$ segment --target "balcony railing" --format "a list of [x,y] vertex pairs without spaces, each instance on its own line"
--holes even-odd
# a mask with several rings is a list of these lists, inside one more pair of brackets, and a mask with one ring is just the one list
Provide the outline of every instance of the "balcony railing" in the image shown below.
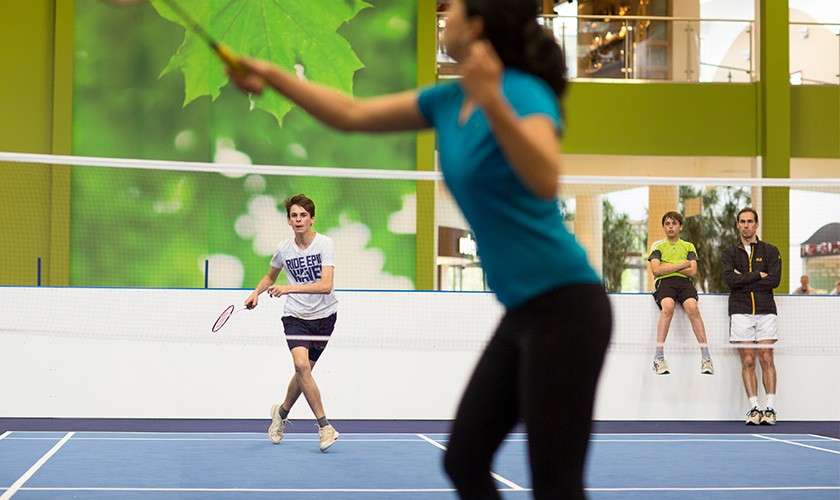
[[795,22],[790,24],[790,79],[792,85],[840,85],[840,23]]
[[[756,79],[754,21],[739,19],[704,19],[680,17],[638,16],[596,16],[592,15],[570,16],[546,15],[538,19],[541,24],[551,30],[564,51],[570,79],[645,80],[695,82],[751,82]],[[438,16],[438,72],[441,77],[457,76],[457,68],[453,60],[447,55],[441,42],[445,23],[445,13]]]

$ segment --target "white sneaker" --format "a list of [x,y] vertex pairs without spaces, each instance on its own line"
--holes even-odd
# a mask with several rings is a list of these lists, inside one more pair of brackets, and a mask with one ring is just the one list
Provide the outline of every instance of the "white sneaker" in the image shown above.
[[712,360],[710,358],[706,359],[702,359],[701,364],[701,374],[707,374],[711,375],[715,372],[714,371]]
[[760,421],[760,425],[776,425],[777,418],[775,410],[771,408],[766,408],[762,413]]
[[669,374],[670,372],[668,365],[664,358],[655,358],[653,364],[653,368],[654,372],[658,375],[662,375]]
[[325,452],[336,442],[340,435],[332,425],[328,425],[321,428],[319,426],[319,431],[320,451]]
[[280,417],[281,404],[274,404],[271,409],[271,417],[272,421],[268,429],[268,434],[269,438],[273,444],[279,444],[283,440],[285,428],[288,422],[288,419],[284,419]]
[[759,425],[763,412],[756,407],[752,407],[747,413],[745,421],[746,425]]

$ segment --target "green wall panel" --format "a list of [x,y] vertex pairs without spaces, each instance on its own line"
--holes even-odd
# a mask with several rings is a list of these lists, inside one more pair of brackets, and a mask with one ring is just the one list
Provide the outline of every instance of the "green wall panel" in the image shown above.
[[[0,2],[0,55],[7,69],[0,81],[0,151],[51,153],[52,135],[53,49],[53,28],[54,9],[52,0],[31,0],[16,2]],[[0,284],[31,285],[36,284],[36,263],[39,256],[44,258],[44,278],[46,282],[50,254],[50,224],[52,175],[50,169],[38,166],[0,164],[0,234],[5,235],[0,240]]]
[[573,82],[564,102],[568,126],[568,134],[564,139],[564,152],[580,154],[756,156],[757,150],[756,87],[749,84],[611,83]]
[[50,119],[52,110],[52,50],[53,1],[49,0],[28,0],[24,1],[0,1],[0,53],[4,62],[3,76],[0,81],[0,150],[8,151],[49,153],[51,141]]
[[792,86],[791,91],[791,152],[793,157],[812,158],[840,158],[840,86]]

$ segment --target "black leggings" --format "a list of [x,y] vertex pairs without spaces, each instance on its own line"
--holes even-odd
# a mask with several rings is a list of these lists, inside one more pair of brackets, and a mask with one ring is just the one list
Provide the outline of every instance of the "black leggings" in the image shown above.
[[527,427],[533,492],[535,499],[584,499],[583,478],[584,464],[591,428],[591,419],[596,386],[611,333],[612,320],[609,300],[601,285],[573,285],[548,292],[506,313],[477,365],[460,403],[444,459],[444,468],[464,500],[501,499],[497,490],[498,484],[490,476],[492,460],[496,450],[520,418]]

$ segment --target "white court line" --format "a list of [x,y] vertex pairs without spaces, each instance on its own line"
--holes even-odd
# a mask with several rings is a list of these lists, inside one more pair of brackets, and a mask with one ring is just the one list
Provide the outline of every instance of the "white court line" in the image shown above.
[[[92,434],[137,435],[212,435],[225,435],[262,436],[265,432],[230,432],[222,431],[218,432],[208,431],[195,432],[185,431],[72,431],[83,435]],[[660,432],[656,433],[591,433],[592,437],[603,436],[735,436],[754,436],[750,433],[673,433]],[[342,432],[343,437],[354,435],[361,436],[417,436],[417,432]],[[837,439],[821,435],[800,433],[774,433],[773,436],[810,436],[825,439]],[[60,434],[68,431],[6,431],[11,432],[33,434],[42,434],[47,433]],[[287,432],[286,435],[306,435],[315,433],[305,432]],[[440,433],[428,432],[423,435],[440,436],[448,436],[448,433]],[[517,432],[508,434],[508,436],[525,437],[527,433]],[[78,436],[74,439],[83,439]]]
[[[680,440],[675,440],[591,440],[590,443],[666,443],[691,443],[689,442],[701,443],[705,442],[712,443],[764,443],[767,441],[755,439],[684,439]],[[790,441],[794,442],[826,442],[826,440],[816,439],[799,439]]]
[[754,434],[755,436],[772,441],[784,443],[807,448],[825,452],[840,455],[840,451],[817,447],[793,441],[774,438],[766,435]]
[[[174,435],[179,436],[215,436],[219,435],[226,436],[264,436],[265,432],[221,432],[203,431],[199,432],[179,431],[75,431],[84,435],[93,434],[128,435],[159,435],[170,436]],[[412,432],[397,433],[359,432],[341,432],[341,436],[401,436],[410,437],[409,441],[416,441],[416,433]],[[311,432],[286,432],[285,436],[294,435],[312,435],[317,433],[313,431]],[[23,431],[30,433],[59,433],[64,431]],[[85,439],[78,436],[74,439]]]
[[423,440],[444,451],[448,450],[447,449],[446,446],[433,439],[432,439],[427,436],[423,434],[417,434],[417,436]]
[[[526,489],[516,483],[515,483],[496,473],[491,471],[490,475],[496,480],[509,487],[513,491],[522,491]],[[447,450],[446,446],[434,440],[423,434],[417,434],[417,436],[436,447],[441,449],[445,452]]]
[[[26,487],[20,489],[28,491],[87,491],[96,492],[103,491],[126,492],[206,492],[211,493],[228,492],[251,493],[345,493],[382,493],[455,492],[454,488],[345,488],[313,488],[309,489],[299,488],[166,488],[144,487],[128,487],[124,488],[116,487]],[[498,490],[503,492],[516,491],[531,491],[526,489],[516,490],[509,488],[503,488]]]
[[[159,437],[75,437],[75,441],[184,441],[252,442],[268,441],[268,438],[187,438],[175,437],[171,438]],[[341,442],[417,442],[417,439],[403,438],[351,438],[344,438]],[[55,440],[60,438],[54,437],[13,437],[7,439],[14,440]],[[292,441],[303,442],[318,442],[319,438],[283,438],[284,442]],[[812,441],[825,441],[815,439]]]
[[[74,441],[161,441],[184,442],[257,442],[267,441],[267,438],[209,438],[169,437],[74,437]],[[766,444],[766,439],[751,439],[596,439],[589,442],[594,443],[654,443],[658,444],[683,443],[757,443]],[[417,439],[403,438],[353,438],[343,434],[345,438],[342,442],[417,442]],[[59,439],[58,437],[8,437],[7,440],[42,440],[53,441]],[[286,437],[283,442],[317,442],[318,438],[292,438]],[[813,439],[793,439],[789,441],[798,443],[807,442],[832,442],[827,439],[811,438]],[[517,442],[527,442],[527,439],[514,438],[503,440],[508,443]]]
[[[100,492],[104,491],[115,492],[203,492],[214,493],[227,492],[250,493],[379,493],[416,493],[455,492],[455,488],[394,488],[390,489],[380,488],[314,488],[310,489],[296,488],[179,488],[143,487],[22,487],[22,491],[81,491]],[[683,491],[688,492],[711,491],[831,491],[840,490],[840,486],[779,486],[757,487],[616,487],[612,488],[602,487],[587,487],[584,491],[593,492],[676,492]],[[499,488],[500,492],[531,492],[530,488],[515,489],[511,488]]]
[[65,436],[48,451],[37,461],[21,476],[0,496],[0,500],[9,500],[23,485],[30,478],[65,444],[70,440],[75,433],[73,432],[68,432]]
[[[83,434],[117,434],[117,436],[91,436],[77,435],[73,437],[77,441],[218,441],[224,442],[233,441],[253,442],[266,440],[261,433],[200,433],[128,432],[92,431]],[[668,443],[699,442],[766,443],[765,439],[756,439],[755,434],[673,434],[689,436],[732,436],[732,438],[710,438],[706,437],[667,439],[591,439],[595,443]],[[417,433],[344,433],[346,441],[373,442],[416,442]],[[811,436],[811,438],[790,438],[791,442],[828,442],[840,440],[828,437],[811,434],[774,434],[774,436]],[[43,437],[24,435],[7,436],[13,432],[9,430],[0,437],[12,440],[58,440],[60,436]],[[317,442],[315,437],[287,437],[283,441]],[[507,437],[504,442],[527,442],[527,438]],[[287,433],[287,436],[307,436],[312,433]],[[356,436],[407,436],[405,437],[354,437]],[[27,431],[35,434],[55,431]],[[230,436],[239,435],[244,437],[214,437],[218,435]],[[602,435],[617,436],[621,434],[600,434]],[[646,436],[659,435],[661,434],[642,434]],[[748,435],[751,439],[740,439]],[[518,433],[511,436],[523,435]]]
[[12,431],[6,431],[1,434],[0,435],[0,440],[1,440],[7,437],[12,434]]
[[749,487],[627,487],[605,488],[585,488],[586,491],[601,492],[654,492],[699,491],[809,491],[813,490],[820,491],[825,491],[840,490],[840,486],[835,486],[803,486]]
[[[661,432],[659,433],[593,433],[592,436],[750,436],[755,435],[750,433],[673,433]],[[796,433],[774,433],[774,435],[785,436],[805,436],[810,434]]]
[[816,434],[809,434],[809,435],[817,438],[821,438],[823,440],[833,441],[837,441],[840,442],[840,439],[834,438],[834,437],[818,435]]

